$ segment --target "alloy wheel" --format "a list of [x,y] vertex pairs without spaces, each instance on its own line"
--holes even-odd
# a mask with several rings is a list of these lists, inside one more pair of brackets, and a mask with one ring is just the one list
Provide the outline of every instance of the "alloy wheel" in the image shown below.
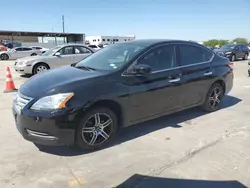
[[247,60],[248,59],[248,55],[246,53],[244,59]]
[[9,58],[7,54],[2,54],[1,56],[1,60],[8,60]]
[[216,108],[220,103],[222,98],[223,93],[222,92],[221,88],[217,87],[215,87],[212,91],[209,98],[209,104],[212,109]]
[[47,67],[43,65],[39,65],[36,70],[36,73],[41,73],[47,71]]
[[88,145],[93,146],[99,145],[103,143],[107,140],[108,140],[111,135],[112,131],[112,127],[113,123],[112,119],[108,114],[104,113],[96,113],[88,118],[86,122],[84,124],[82,130],[82,138]]

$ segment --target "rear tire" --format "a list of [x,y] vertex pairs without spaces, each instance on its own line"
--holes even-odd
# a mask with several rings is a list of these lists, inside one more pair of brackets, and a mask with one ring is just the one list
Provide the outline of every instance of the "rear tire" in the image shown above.
[[202,109],[208,112],[212,112],[217,111],[220,107],[221,101],[224,95],[224,93],[222,85],[218,83],[214,83],[210,88],[207,94],[204,104],[202,105]]
[[8,54],[4,54],[6,53],[2,54],[1,53],[0,59],[3,60],[8,60],[9,58]]
[[245,54],[243,58],[243,60],[247,60],[248,58],[248,54]]
[[39,63],[36,65],[35,66],[33,69],[33,74],[37,74],[47,71],[49,68],[50,67],[46,64],[44,63]]
[[102,107],[98,107],[90,110],[86,112],[80,120],[75,133],[75,143],[80,149],[87,150],[96,150],[102,148],[109,143],[110,143],[116,134],[118,126],[118,122],[116,114],[111,110],[108,108]]
[[230,59],[231,63],[232,62],[236,60],[236,56],[233,54]]

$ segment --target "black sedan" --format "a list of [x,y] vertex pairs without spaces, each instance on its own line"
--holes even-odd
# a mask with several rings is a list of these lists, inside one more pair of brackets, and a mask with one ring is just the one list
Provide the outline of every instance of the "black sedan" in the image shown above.
[[218,110],[222,99],[233,87],[233,70],[228,59],[217,55],[211,50],[202,45],[193,42],[173,40],[135,40],[135,41],[113,44],[97,52],[76,64],[53,69],[32,78],[22,85],[13,103],[13,114],[17,128],[25,139],[35,143],[47,145],[77,145],[83,149],[97,149],[110,142],[119,128],[127,126],[197,106],[201,106],[205,111],[212,112]]

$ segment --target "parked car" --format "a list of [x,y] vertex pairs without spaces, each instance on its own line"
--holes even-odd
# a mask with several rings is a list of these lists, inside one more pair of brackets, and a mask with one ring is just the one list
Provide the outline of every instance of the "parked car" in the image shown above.
[[61,66],[79,62],[80,61],[95,52],[94,51],[94,50],[83,45],[75,44],[68,44],[64,45],[60,45],[53,48],[44,53],[40,56],[32,57],[27,57],[19,59],[17,59],[14,65],[14,69],[18,72],[22,74],[35,74],[43,72],[53,68]]
[[103,46],[99,45],[89,45],[87,46],[95,50],[96,51],[97,51],[103,48]]
[[50,49],[39,46],[31,46],[31,48],[38,50],[39,50],[43,53],[44,53]]
[[0,46],[0,51],[7,51],[7,48],[5,46],[1,45]]
[[18,47],[11,49],[7,51],[0,52],[0,58],[1,60],[16,59],[29,56],[33,56],[40,55],[42,54],[40,50],[36,50],[29,47]]
[[96,149],[102,147],[111,141],[119,128],[127,126],[179,111],[198,106],[209,112],[218,111],[223,97],[233,88],[233,73],[232,64],[227,58],[219,56],[207,48],[197,43],[185,41],[169,40],[137,40],[113,44],[99,51],[79,62],[70,66],[64,66],[44,73],[29,80],[20,87],[13,103],[13,113],[17,128],[26,140],[43,145],[70,145],[75,144],[84,149]]
[[216,51],[219,55],[229,58],[232,62],[239,58],[242,58],[244,60],[248,59],[249,51],[248,47],[246,45],[242,44],[228,44],[226,45],[225,45],[220,48]]

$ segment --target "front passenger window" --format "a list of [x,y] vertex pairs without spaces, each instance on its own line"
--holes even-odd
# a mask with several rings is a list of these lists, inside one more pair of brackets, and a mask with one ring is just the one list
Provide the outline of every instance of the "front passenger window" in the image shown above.
[[137,61],[137,64],[145,64],[150,66],[152,71],[156,71],[173,68],[175,65],[175,46],[173,45],[166,45],[158,47],[157,47],[151,50],[143,56]]
[[59,51],[61,55],[69,55],[74,54],[73,47],[74,46],[67,46],[69,47],[65,47],[63,48]]

